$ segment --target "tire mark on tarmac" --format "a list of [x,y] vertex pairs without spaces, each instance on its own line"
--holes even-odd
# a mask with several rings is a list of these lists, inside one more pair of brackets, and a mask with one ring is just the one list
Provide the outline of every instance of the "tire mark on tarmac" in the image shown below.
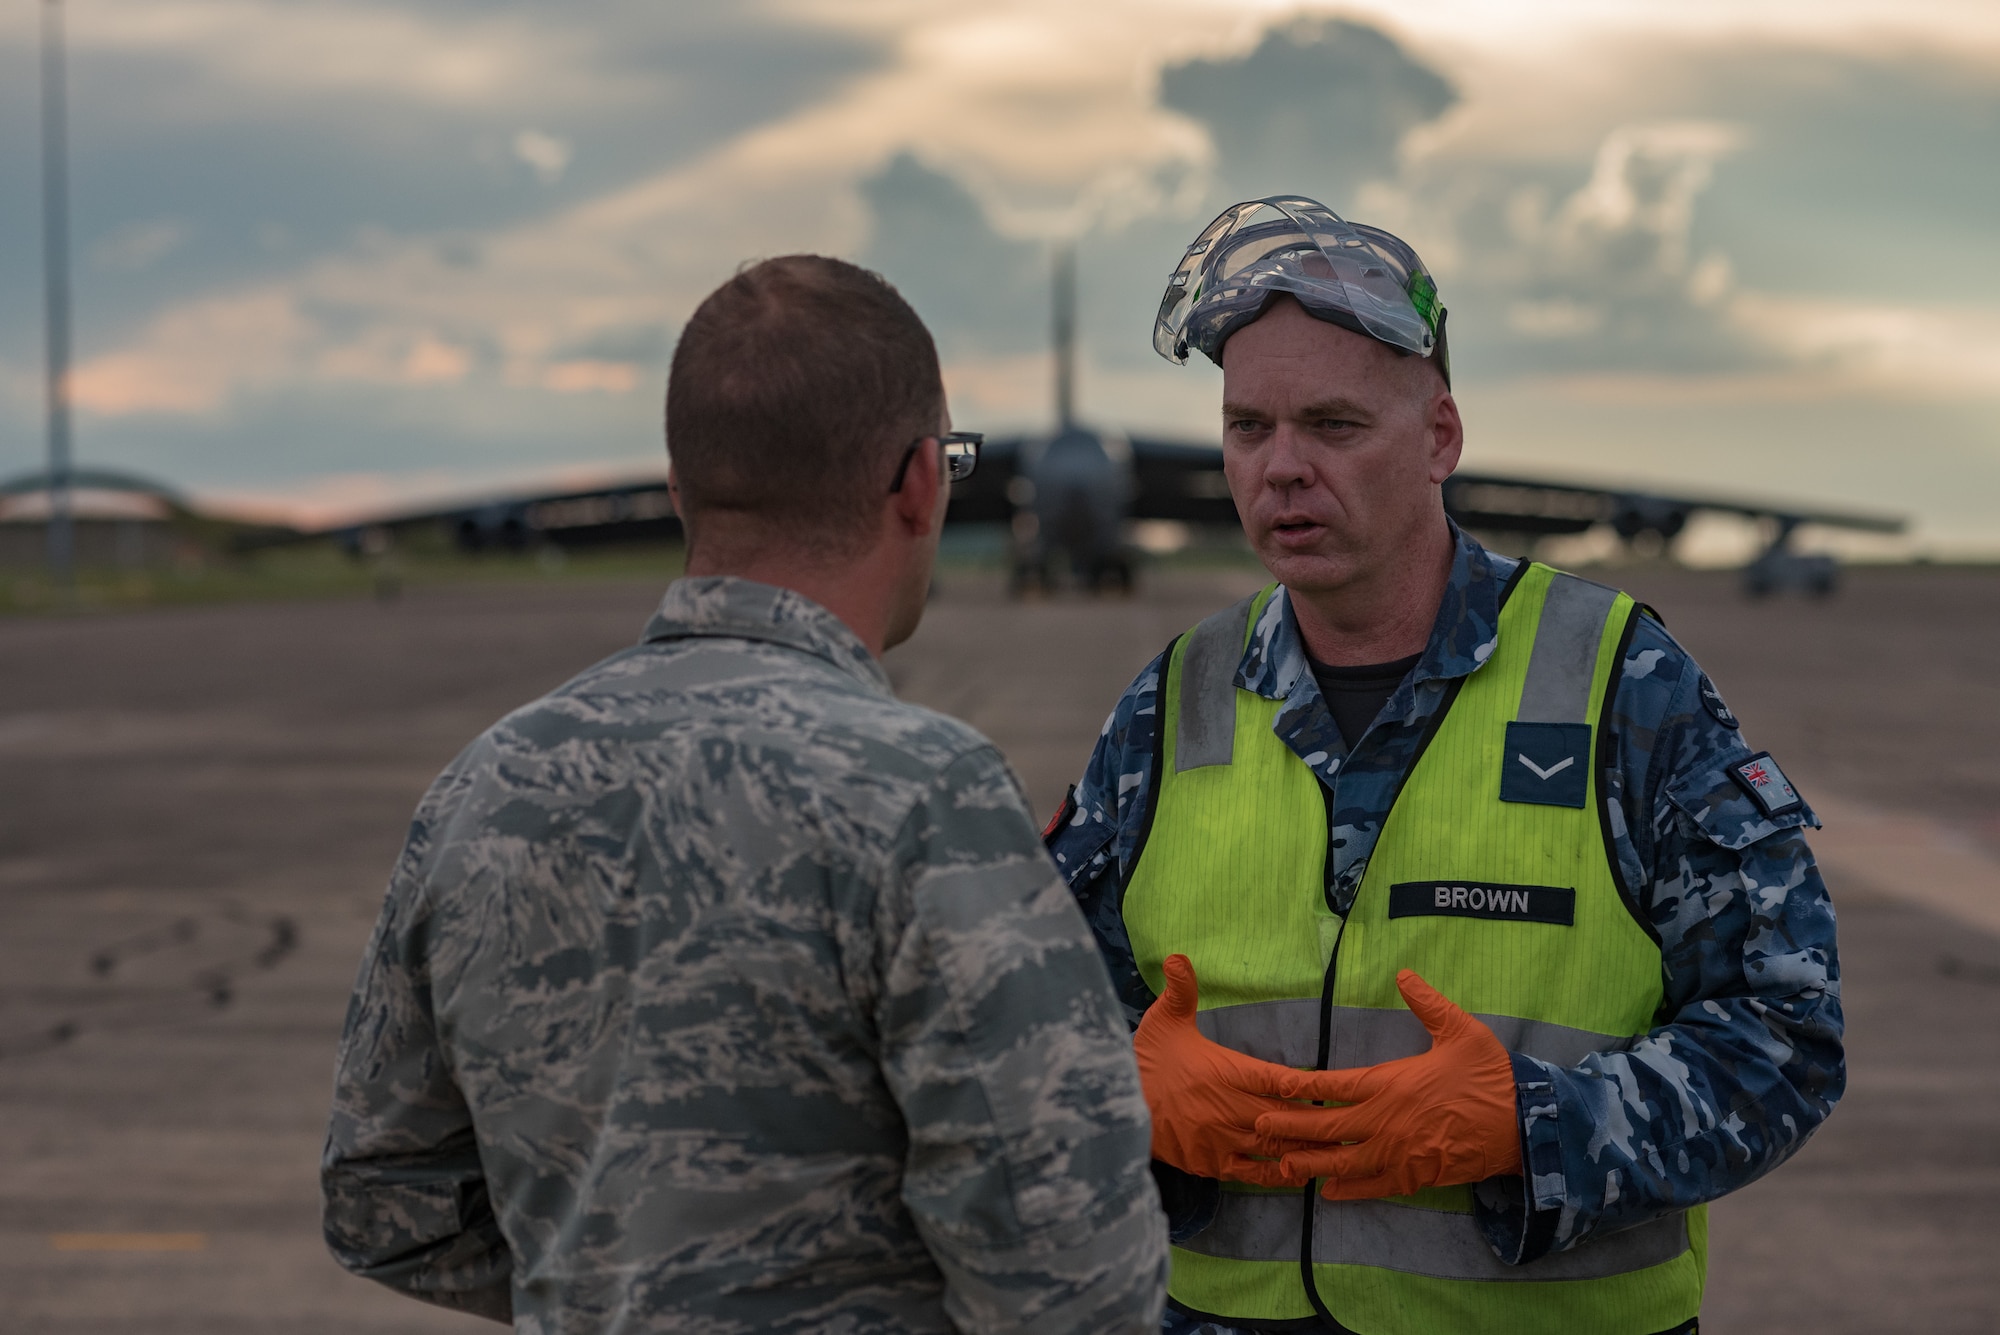
[[[254,915],[238,903],[227,902],[201,915],[182,915],[168,923],[120,938],[87,953],[87,967],[96,994],[69,1000],[75,1012],[0,1037],[0,1060],[20,1058],[66,1046],[87,1032],[116,1032],[177,1027],[231,1006],[246,975],[272,971],[299,950],[301,937],[298,921],[288,914]],[[169,988],[120,985],[114,975],[130,964],[157,958],[170,963],[175,952],[189,953],[203,945],[205,916],[215,924],[247,929],[259,939],[253,947],[238,947],[184,975],[185,982]]]

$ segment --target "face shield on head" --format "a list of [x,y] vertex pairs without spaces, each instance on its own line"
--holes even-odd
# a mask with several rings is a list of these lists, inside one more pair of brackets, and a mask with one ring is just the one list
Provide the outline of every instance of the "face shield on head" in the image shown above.
[[1278,295],[1291,295],[1312,315],[1436,363],[1449,386],[1449,368],[1443,341],[1445,313],[1433,280],[1412,248],[1387,231],[1346,221],[1320,203],[1306,198],[1277,196],[1231,205],[1199,235],[1171,276],[1156,319],[1152,343],[1161,356],[1181,365],[1192,347],[1220,366],[1223,345],[1234,332],[1258,318]]

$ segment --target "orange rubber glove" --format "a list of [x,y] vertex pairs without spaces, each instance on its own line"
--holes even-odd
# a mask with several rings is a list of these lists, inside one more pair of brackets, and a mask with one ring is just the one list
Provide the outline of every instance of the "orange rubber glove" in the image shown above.
[[1199,1176],[1277,1187],[1299,1184],[1287,1176],[1257,1130],[1260,1118],[1291,1106],[1286,1099],[1313,1096],[1310,1081],[1327,1079],[1327,1073],[1302,1072],[1256,1059],[1216,1043],[1199,1033],[1196,1023],[1198,984],[1191,962],[1181,954],[1165,959],[1166,990],[1146,1012],[1133,1040],[1145,1096],[1152,1115],[1152,1157]]
[[1368,1067],[1323,1073],[1312,1082],[1312,1096],[1337,1101],[1347,1106],[1291,1109],[1265,1113],[1257,1127],[1267,1137],[1262,1153],[1277,1154],[1292,1184],[1327,1178],[1320,1192],[1328,1200],[1356,1200],[1408,1194],[1422,1188],[1470,1183],[1522,1172],[1515,1083],[1509,1054],[1487,1025],[1458,1008],[1411,970],[1402,970],[1397,977],[1398,991],[1432,1036],[1432,1048],[1426,1053]]

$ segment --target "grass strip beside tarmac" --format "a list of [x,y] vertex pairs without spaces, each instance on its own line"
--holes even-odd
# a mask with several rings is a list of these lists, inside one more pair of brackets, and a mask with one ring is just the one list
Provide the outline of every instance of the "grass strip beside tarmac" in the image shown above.
[[686,557],[678,543],[570,553],[550,546],[537,551],[466,554],[451,552],[396,553],[380,557],[355,558],[328,544],[188,562],[169,568],[137,570],[97,569],[79,571],[71,589],[61,589],[43,571],[0,575],[0,615],[60,615],[179,605],[372,597],[387,601],[414,587],[481,582],[510,583],[613,579],[654,579],[663,584],[681,574]]

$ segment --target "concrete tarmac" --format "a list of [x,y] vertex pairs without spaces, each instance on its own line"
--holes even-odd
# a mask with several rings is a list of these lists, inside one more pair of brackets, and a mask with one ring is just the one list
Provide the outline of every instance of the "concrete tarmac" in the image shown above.
[[[0,1331],[126,1334],[471,1331],[479,1327],[343,1275],[318,1238],[316,1171],[331,1059],[353,973],[412,806],[434,773],[491,720],[637,637],[658,586],[563,583],[418,589],[399,601],[240,606],[0,622],[0,1270]],[[1706,1331],[1724,1332],[1994,1331],[2000,1322],[2000,939],[1912,894],[1894,859],[1862,857],[1830,827],[1821,850],[1840,907],[1851,1089],[1839,1113],[1790,1165],[1715,1207]],[[1810,799],[1952,839],[1960,879],[2000,864],[2000,573],[1893,570],[1856,572],[1833,601],[1744,603],[1726,577],[1645,570],[1622,577],[1703,660],[1758,746],[1771,748]],[[889,657],[903,695],[966,718],[1001,743],[1044,813],[1061,798],[1120,688],[1175,633],[1256,582],[1254,572],[1162,573],[1138,600],[1010,605],[987,576],[948,573],[918,638]]]

